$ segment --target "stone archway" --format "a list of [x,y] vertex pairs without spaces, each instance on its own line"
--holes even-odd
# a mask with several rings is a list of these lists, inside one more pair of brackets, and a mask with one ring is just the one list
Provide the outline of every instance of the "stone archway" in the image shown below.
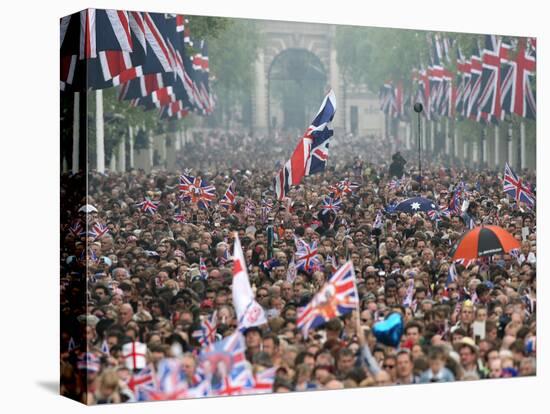
[[316,110],[324,95],[327,83],[327,74],[324,65],[316,55],[305,49],[290,48],[284,50],[273,59],[268,71],[267,79],[268,105],[268,120],[269,128],[294,129],[302,130]]
[[[334,47],[335,25],[273,21],[262,21],[260,25],[261,34],[264,46],[259,49],[255,65],[255,89],[253,101],[253,130],[260,135],[268,134],[271,122],[270,107],[269,78],[272,67],[277,65],[276,61],[292,51],[300,51],[300,56],[309,56],[312,62],[316,61],[318,66],[323,68],[326,79],[325,84],[322,89],[324,94],[330,86],[335,92],[339,109],[332,124],[335,130],[343,128],[344,124],[343,119],[343,97],[341,91],[341,82],[336,57],[336,51]],[[317,98],[317,102],[312,102],[313,112],[317,110],[321,100]],[[307,119],[302,127],[306,126],[311,119]]]

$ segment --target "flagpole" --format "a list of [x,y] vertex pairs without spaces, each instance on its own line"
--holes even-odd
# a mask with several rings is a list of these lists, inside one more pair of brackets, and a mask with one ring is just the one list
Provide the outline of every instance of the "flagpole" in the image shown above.
[[103,89],[97,89],[96,92],[96,151],[97,167],[97,171],[102,174],[105,172],[105,164],[104,131],[104,124],[103,101]]
[[72,157],[72,173],[77,174],[79,170],[79,152],[80,122],[80,92],[74,92],[73,111],[73,134],[72,136],[73,140]]

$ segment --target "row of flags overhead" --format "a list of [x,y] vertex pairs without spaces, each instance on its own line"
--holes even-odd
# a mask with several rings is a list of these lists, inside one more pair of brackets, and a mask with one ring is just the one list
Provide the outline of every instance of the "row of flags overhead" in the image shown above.
[[192,111],[201,114],[208,114],[213,111],[215,100],[209,86],[209,65],[207,43],[203,39],[193,40],[190,35],[189,22],[183,15],[113,10],[87,9],[62,18],[60,24],[61,60],[60,87],[62,91],[82,91],[119,87],[119,99],[128,101],[129,105],[158,110],[160,117],[169,119],[182,118]]
[[[412,107],[412,102],[421,102],[424,108],[423,115],[429,120],[443,117],[475,120],[481,122],[497,123],[503,120],[507,114],[515,114],[523,118],[536,119],[536,95],[533,87],[536,70],[536,38],[521,38],[517,40],[495,35],[484,35],[482,45],[478,40],[474,43],[472,52],[466,55],[456,40],[436,34],[427,36],[430,60],[428,65],[413,69],[411,92],[405,93],[402,80],[395,82],[387,80],[380,89],[379,97],[381,110],[390,117],[404,119],[410,114],[404,109]],[[451,50],[455,51],[456,59],[451,54]]]

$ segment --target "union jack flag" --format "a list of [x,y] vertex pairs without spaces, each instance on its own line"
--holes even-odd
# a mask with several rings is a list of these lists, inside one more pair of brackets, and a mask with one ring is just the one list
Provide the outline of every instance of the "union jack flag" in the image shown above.
[[172,400],[186,398],[188,397],[189,385],[184,372],[181,368],[181,362],[173,358],[164,358],[159,361],[158,370],[156,377],[156,384],[142,390],[144,395],[139,399],[150,401]]
[[183,173],[180,177],[179,189],[182,194],[183,201],[190,201],[191,203],[198,204],[199,208],[207,208],[209,203],[215,199],[215,186],[210,185],[199,177],[190,176]]
[[338,198],[343,195],[347,195],[351,194],[359,188],[359,184],[355,182],[350,181],[349,179],[345,179],[329,187],[329,190],[333,197]]
[[109,228],[105,225],[101,223],[95,223],[93,226],[93,233],[95,234],[95,238],[98,239],[99,239],[109,232]]
[[143,202],[139,203],[135,205],[140,208],[142,212],[147,213],[153,214],[156,212],[159,203],[156,201],[152,201],[148,198],[146,196]]
[[273,200],[269,198],[267,199],[262,199],[261,202],[261,219],[264,224],[267,220],[269,215],[273,208]]
[[516,64],[514,88],[515,88],[514,95],[513,112],[520,116],[532,119],[536,119],[536,97],[531,84],[531,78],[534,77],[536,69],[536,39],[530,37],[526,43],[525,39],[521,39],[519,43],[519,50],[516,57],[515,64]]
[[322,203],[322,214],[324,215],[331,211],[335,213],[336,213],[341,209],[342,205],[342,201],[340,199],[336,199],[329,197],[325,197]]
[[388,188],[391,190],[396,190],[400,188],[402,184],[400,179],[392,179],[388,184]]
[[290,158],[277,173],[273,181],[277,200],[283,200],[291,185],[298,185],[304,176],[311,175],[324,170],[328,159],[329,138],[333,135],[333,131],[329,128],[329,124],[333,119],[336,109],[336,98],[332,89],[325,97],[317,114],[304,135],[299,142]]
[[70,225],[68,229],[69,232],[76,237],[80,236],[84,229],[81,221],[79,220],[77,220]]
[[530,208],[534,208],[535,202],[535,196],[531,190],[529,185],[523,182],[521,178],[512,170],[510,166],[506,162],[505,166],[503,184],[503,189],[506,194],[510,196],[518,203],[523,202]]
[[235,202],[235,185],[234,181],[231,181],[224,195],[220,201],[220,205],[227,209],[231,209]]
[[210,344],[202,349],[199,357],[201,369],[205,374],[206,377],[212,377],[213,392],[217,395],[232,395],[240,393],[245,385],[246,381],[250,374],[245,355],[246,346],[244,337],[239,330],[222,340]]
[[137,373],[131,376],[127,383],[127,385],[133,393],[137,393],[138,397],[142,392],[153,391],[157,389],[156,375],[154,371],[151,366],[147,366],[141,370]]
[[216,341],[217,325],[217,315],[214,311],[210,319],[206,318],[202,321],[201,320],[200,328],[193,332],[192,336],[195,337],[201,346],[210,345]]
[[276,377],[277,367],[263,369],[262,371],[257,373],[252,376],[251,380],[245,389],[245,394],[259,394],[268,393],[272,391],[274,382]]
[[330,319],[341,316],[350,312],[357,308],[359,301],[356,284],[356,280],[352,262],[347,262],[335,272],[328,281],[306,306],[299,313],[297,323],[297,327],[301,329],[306,337],[309,330],[317,327],[325,323]]
[[463,199],[466,195],[465,186],[462,180],[456,187],[453,192],[452,198],[449,202],[448,211],[452,214],[456,215],[460,215],[461,211],[461,206]]
[[501,39],[494,35],[485,35],[485,45],[482,57],[481,90],[479,97],[479,107],[480,113],[477,120],[483,119],[489,121],[498,121],[501,117],[500,75],[501,65],[501,59],[508,57],[505,48],[501,48]]
[[254,201],[250,199],[246,199],[245,203],[244,204],[244,213],[247,215],[254,215],[256,211],[257,206],[255,202]]
[[316,257],[318,253],[317,244],[315,241],[310,244],[301,239],[296,239],[297,252],[296,253],[296,268],[308,272],[312,271],[315,266],[320,266],[320,260]]
[[470,60],[470,85],[469,89],[470,91],[465,116],[471,119],[477,120],[480,112],[480,97],[482,86],[481,78],[483,69],[479,44],[476,42],[474,46],[474,50]]
[[178,222],[179,223],[186,223],[186,216],[182,213],[184,212],[178,211],[180,212],[176,212],[176,213],[174,216],[174,221]]
[[428,211],[427,214],[431,220],[438,222],[441,221],[441,217],[445,217],[450,218],[450,213],[447,207],[443,208],[445,209],[439,210],[434,209]]
[[204,280],[208,278],[208,273],[206,265],[203,257],[200,257],[199,262],[199,269],[201,277]]

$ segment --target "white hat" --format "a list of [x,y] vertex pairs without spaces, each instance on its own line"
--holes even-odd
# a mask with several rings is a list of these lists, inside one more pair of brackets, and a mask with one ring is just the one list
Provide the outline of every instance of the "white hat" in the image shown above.
[[79,208],[78,212],[82,212],[87,214],[98,211],[94,206],[90,204],[86,204]]

